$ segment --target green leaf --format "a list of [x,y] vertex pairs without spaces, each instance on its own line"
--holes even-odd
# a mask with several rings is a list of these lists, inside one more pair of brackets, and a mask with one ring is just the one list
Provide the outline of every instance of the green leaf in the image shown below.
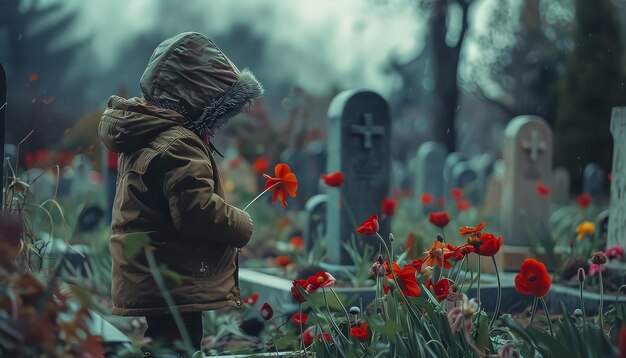
[[385,320],[379,315],[373,316],[369,319],[370,328],[375,331],[380,333],[384,336],[390,341],[395,341],[397,332],[398,333],[402,332],[401,326],[394,321],[390,320]]
[[489,320],[486,312],[481,310],[477,319],[477,328],[478,334],[476,339],[476,343],[478,347],[482,350],[486,349],[490,342],[489,331]]
[[131,233],[126,235],[124,242],[124,252],[127,258],[134,258],[149,242],[149,236],[145,233]]

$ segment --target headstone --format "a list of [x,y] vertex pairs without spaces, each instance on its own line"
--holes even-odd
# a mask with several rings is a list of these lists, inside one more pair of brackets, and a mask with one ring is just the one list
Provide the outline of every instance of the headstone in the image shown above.
[[305,204],[305,228],[304,232],[305,246],[308,253],[310,251],[318,240],[323,240],[327,232],[326,225],[327,207],[328,195],[324,194],[319,194],[311,197]]
[[583,174],[583,192],[589,194],[593,198],[595,202],[600,202],[604,201],[605,191],[605,186],[607,179],[606,173],[600,165],[596,163],[589,163],[584,167]]
[[570,193],[571,177],[569,172],[567,168],[559,166],[553,169],[553,176],[551,188],[552,195],[554,202],[560,205],[565,205],[569,203],[570,199]]
[[446,157],[444,165],[443,176],[445,185],[444,190],[444,199],[450,199],[450,192],[454,187],[452,180],[452,170],[458,163],[468,161],[469,157],[463,153],[453,152],[455,153],[451,153]]
[[495,159],[490,153],[484,153],[475,157],[470,160],[470,166],[475,172],[477,176],[477,188],[476,193],[479,200],[475,202],[476,205],[481,204],[480,200],[484,200],[486,196],[486,192],[488,183],[490,178],[494,171]]
[[499,159],[494,162],[492,175],[488,179],[484,203],[483,204],[483,210],[484,214],[488,216],[494,213],[498,212],[501,205],[502,197],[502,184],[504,176],[505,165],[503,160]]
[[426,142],[420,146],[417,152],[414,169],[415,171],[415,183],[414,190],[417,206],[415,211],[417,216],[421,216],[437,209],[435,205],[430,205],[424,208],[419,199],[423,193],[427,193],[431,194],[435,201],[439,198],[444,196],[444,186],[443,173],[445,160],[448,152],[444,145],[436,142]]
[[618,245],[626,248],[626,107],[614,107],[612,113],[612,117],[610,129],[613,137],[614,146],[610,198],[610,220],[608,224],[608,232],[607,247]]
[[452,169],[450,179],[451,188],[459,188],[463,189],[464,195],[465,198],[470,200],[473,204],[477,204],[479,200],[480,196],[478,185],[478,175],[471,167],[469,161],[460,161]]
[[[357,227],[374,213],[380,214],[381,201],[388,195],[391,178],[391,121],[388,103],[378,94],[365,90],[351,90],[339,93],[331,102],[328,113],[328,145],[327,172],[341,171],[344,175],[346,184],[335,190],[329,190],[327,213],[328,247],[328,259],[330,264],[351,264],[351,260],[342,245],[349,243]],[[389,232],[389,220],[381,221],[380,233],[385,238]],[[378,245],[375,237],[366,237],[356,241],[361,244]]]
[[504,135],[503,152],[505,167],[502,196],[501,218],[503,234],[507,239],[507,245],[529,247],[528,235],[546,235],[549,229],[548,222],[550,214],[550,197],[542,197],[536,194],[536,182],[552,183],[553,139],[551,129],[545,120],[537,116],[517,116],[506,127]]

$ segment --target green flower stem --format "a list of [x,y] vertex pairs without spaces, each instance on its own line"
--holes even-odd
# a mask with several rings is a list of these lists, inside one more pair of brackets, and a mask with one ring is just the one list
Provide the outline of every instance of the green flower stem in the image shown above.
[[580,294],[580,298],[581,308],[583,316],[583,325],[587,324],[586,323],[586,313],[585,309],[583,292],[584,288],[584,283],[583,281],[579,281]]
[[160,273],[153,254],[149,246],[145,251],[150,270],[157,286],[163,296],[164,299],[169,308],[173,318],[181,336],[184,345],[188,351],[195,351],[199,347],[193,348],[192,347],[191,341],[187,330],[183,323],[182,318],[176,307],[176,305],[170,294]]
[[479,312],[482,307],[481,292],[481,255],[477,255],[478,257],[478,265],[477,284],[477,296],[478,298]]
[[277,346],[276,346],[274,338],[270,330],[268,325],[267,320],[264,319],[264,323],[267,331],[270,336],[270,338],[278,356],[279,354]]
[[352,224],[355,229],[359,227],[357,224],[355,217],[350,205],[341,189],[338,189],[340,194],[341,202],[342,207],[345,206],[347,212],[350,220]]
[[600,299],[598,312],[598,318],[600,323],[600,327],[603,332],[604,332],[604,326],[603,305],[603,285],[602,268],[602,264],[598,264],[598,269],[600,288]]
[[418,315],[414,312],[407,298],[402,291],[396,277],[396,275],[393,269],[393,257],[387,245],[381,235],[376,231],[376,236],[384,247],[389,257],[389,264],[392,277],[395,284],[403,299],[406,303],[407,309],[414,317],[414,318],[419,319]]
[[[457,287],[459,286],[458,282],[460,274],[462,270],[463,264],[465,263],[466,259],[465,255],[461,261],[461,264],[460,264],[456,273],[456,276],[454,281],[457,285]],[[456,264],[458,261],[454,263]]]
[[469,267],[469,260],[466,260],[465,263],[465,269],[466,267],[464,274],[463,279],[459,288],[459,292],[461,292],[463,287],[466,280],[466,279],[468,272],[472,272],[471,271]]
[[[299,303],[299,316],[300,340],[300,345],[303,349],[305,353],[305,357],[308,357],[308,354],[306,346],[303,341],[303,332],[302,313],[302,303]],[[314,341],[316,337],[314,335]]]
[[499,273],[497,266],[497,264],[494,256],[491,256],[494,267],[496,274],[497,281],[498,287],[496,302],[494,313],[489,325],[489,328],[491,328],[495,322],[498,316],[500,308],[501,302],[501,285]]
[[[322,311],[316,306],[314,304],[309,297],[308,293],[300,286],[295,287],[303,298],[304,297],[307,302],[313,310],[315,312],[319,315],[323,317],[324,315]],[[334,335],[329,333],[330,338],[340,352],[344,353],[343,352],[338,343],[335,339]],[[330,355],[330,350],[328,349],[328,345],[325,339],[322,334],[323,344],[327,353]],[[320,334],[324,332],[323,328],[318,320],[315,320],[315,323],[319,330]],[[317,342],[317,335],[314,335],[314,342]]]
[[247,209],[264,194],[273,188],[281,183],[282,182],[278,182],[274,184],[266,189],[258,195],[248,204],[246,206],[243,210],[244,212]]
[[348,332],[348,336],[349,334],[351,326],[350,319],[349,315],[345,307],[342,303],[335,291],[334,291],[332,287],[329,287],[329,289],[333,294],[335,298],[339,304],[342,308],[347,319]]
[[554,331],[553,333],[552,323],[550,318],[548,309],[544,299],[542,297],[538,299],[540,300],[546,315],[546,318],[548,322],[550,333],[551,336],[554,337]]
[[324,288],[322,288],[322,291],[329,318],[330,322],[332,325],[342,337],[343,338],[347,341],[349,341],[349,340],[343,333],[334,321],[333,317],[332,316]]
[[530,326],[532,326],[534,319],[535,314],[537,307],[538,302],[538,298],[536,296],[533,303],[532,312],[531,310],[531,315]]

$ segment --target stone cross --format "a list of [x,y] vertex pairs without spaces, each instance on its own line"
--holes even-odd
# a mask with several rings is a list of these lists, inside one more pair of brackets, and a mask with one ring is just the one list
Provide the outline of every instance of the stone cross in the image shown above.
[[537,181],[549,185],[552,181],[552,152],[553,139],[551,130],[545,120],[536,116],[518,116],[509,122],[504,132],[503,153],[505,167],[502,188],[501,221],[503,234],[507,239],[506,245],[528,247],[529,243],[528,235],[544,235],[548,233],[551,197],[540,196],[536,191]]
[[305,210],[306,214],[305,218],[304,237],[306,250],[309,252],[318,240],[323,240],[327,233],[326,226],[327,207],[328,197],[326,194],[317,194],[308,199],[305,205]]
[[545,150],[546,145],[545,142],[541,142],[537,131],[531,131],[529,140],[524,140],[523,144],[523,148],[529,153],[530,157],[533,162],[537,161],[540,154],[542,154]]
[[[444,184],[443,175],[445,159],[448,154],[446,147],[440,143],[434,142],[426,142],[421,145],[417,152],[415,164],[415,180],[414,193],[416,200],[415,220],[430,212],[439,210],[436,204],[438,198],[444,197]],[[433,198],[434,204],[426,206],[422,205],[420,201],[420,196],[425,193],[431,194]]]
[[614,147],[613,152],[612,177],[611,182],[609,215],[607,247],[611,247],[615,245],[620,245],[626,248],[626,107],[614,107],[612,113],[611,127],[610,128],[613,138]]
[[351,124],[351,134],[363,135],[363,147],[367,149],[371,149],[373,145],[373,136],[377,135],[382,137],[385,133],[385,126],[374,126],[374,118],[372,113],[363,113],[364,125],[356,124]]
[[[327,215],[328,259],[330,264],[351,265],[351,260],[343,246],[350,242],[353,235],[358,235],[355,230],[367,218],[376,213],[380,215],[381,202],[389,193],[391,178],[391,121],[388,103],[378,94],[365,90],[352,90],[339,93],[332,101],[328,111],[327,172],[341,171],[345,177],[345,184],[339,188],[329,188],[328,193]],[[363,237],[356,240],[360,245],[368,244],[378,246],[376,237]],[[380,219],[380,233],[385,238],[389,233],[389,221]]]

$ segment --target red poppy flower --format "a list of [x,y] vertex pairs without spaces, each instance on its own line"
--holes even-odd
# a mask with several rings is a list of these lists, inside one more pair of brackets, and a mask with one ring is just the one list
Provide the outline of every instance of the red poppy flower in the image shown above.
[[[395,262],[393,262],[393,271],[395,275],[400,289],[405,296],[414,297],[419,296],[421,291],[417,282],[416,275],[417,269],[412,265],[407,265],[401,269],[399,265]],[[393,280],[393,276],[389,267],[389,262],[385,260],[384,265],[387,275],[387,279]]]
[[361,227],[357,228],[357,232],[362,235],[374,235],[379,231],[378,217],[375,213],[363,223]]
[[361,325],[358,327],[352,327],[350,330],[350,334],[354,337],[361,341],[365,341],[369,338],[369,334],[367,329],[367,325],[365,321],[363,321]]
[[306,313],[302,313],[298,312],[293,314],[292,319],[293,322],[298,325],[302,324],[306,324],[306,323],[308,319],[308,315]]
[[463,190],[460,188],[453,188],[452,190],[451,188],[450,194],[451,198],[455,200],[459,200],[462,199],[463,195]]
[[465,236],[479,236],[486,225],[486,223],[482,222],[475,226],[464,226],[459,228],[459,234]]
[[538,194],[539,195],[545,197],[549,196],[551,191],[549,187],[540,182],[537,182],[535,186],[535,189]]
[[339,187],[344,184],[345,179],[344,175],[340,172],[339,171],[335,172],[321,175],[321,177],[326,185],[330,187]]
[[429,222],[434,225],[440,228],[445,228],[443,227],[447,226],[450,221],[450,219],[447,212],[435,212],[429,214]]
[[436,239],[435,241],[428,251],[425,252],[426,256],[423,258],[422,263],[428,266],[441,266],[443,261],[444,268],[451,268],[452,264],[448,261],[454,255],[454,247],[448,244],[444,244]]
[[294,280],[292,284],[291,290],[292,296],[294,300],[300,303],[304,302],[307,300],[305,298],[297,287],[300,286],[304,291],[308,285],[308,284],[307,280]]
[[446,299],[449,293],[450,287],[450,283],[448,279],[443,278],[433,285],[432,283],[432,279],[429,279],[425,285],[427,289],[434,293],[434,294],[439,301]]
[[515,277],[515,287],[518,292],[524,295],[533,295],[537,297],[543,297],[549,290],[551,283],[551,279],[544,264],[532,258],[526,258],[522,264],[520,272]]
[[420,201],[422,205],[431,205],[433,202],[433,196],[429,193],[423,193],[421,196]]
[[266,191],[269,187],[273,191],[272,202],[276,202],[277,200],[281,200],[284,207],[288,206],[285,200],[287,196],[295,197],[297,192],[298,184],[297,179],[294,173],[292,173],[289,166],[283,163],[280,163],[275,166],[275,173],[276,177],[271,177],[266,174],[262,174],[267,180],[265,187]]
[[[304,331],[301,338],[303,343],[304,343],[305,347],[308,347],[313,343],[315,327],[310,327]],[[317,340],[320,341],[324,339],[328,342],[329,342],[331,338],[329,334],[326,332],[322,332],[324,333],[319,333],[317,336]]]
[[416,259],[414,259],[410,265],[415,268],[417,272],[421,272],[422,271],[422,267],[423,263],[422,260]]
[[480,244],[478,245],[474,244],[475,250],[476,248],[476,253],[482,256],[494,256],[500,249],[502,245],[502,235],[497,238],[491,233],[483,233],[480,237]]
[[462,200],[458,200],[456,204],[457,210],[457,211],[462,212],[468,211],[472,207],[472,203],[470,200],[464,199],[460,199]]
[[336,280],[329,272],[320,271],[307,279],[307,283],[306,292],[310,294],[315,292],[321,288],[327,288],[332,286],[335,284]]
[[275,259],[275,261],[276,265],[280,267],[285,268],[290,264],[292,263],[292,260],[287,256],[277,256]]
[[253,293],[250,297],[243,299],[243,301],[244,303],[252,305],[255,304],[258,299],[259,295],[257,293]]
[[398,204],[398,200],[389,198],[386,198],[382,200],[381,206],[381,210],[382,214],[386,216],[390,216],[394,215],[397,209]]
[[295,236],[290,239],[290,245],[298,249],[304,249],[304,240],[303,238],[299,236]]
[[262,174],[266,171],[269,165],[269,161],[267,157],[265,156],[259,156],[252,164],[252,165],[254,169],[257,173]]
[[592,200],[591,196],[589,194],[585,193],[584,193],[577,196],[577,202],[580,207],[584,209],[585,209],[591,204]]
[[473,245],[466,244],[458,247],[454,250],[454,253],[452,257],[453,260],[456,261],[462,260],[466,255],[475,251],[475,249]]
[[260,310],[260,314],[263,319],[267,321],[268,320],[270,320],[273,316],[273,310],[271,306],[268,302],[264,302]]

